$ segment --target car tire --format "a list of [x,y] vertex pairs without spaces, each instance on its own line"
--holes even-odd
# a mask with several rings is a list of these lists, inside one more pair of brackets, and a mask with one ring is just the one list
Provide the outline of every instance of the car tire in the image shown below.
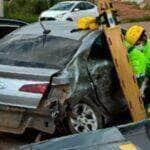
[[65,20],[69,21],[73,21],[73,19],[72,18],[68,18]]
[[75,133],[87,132],[92,131],[103,128],[104,124],[103,117],[101,113],[99,108],[95,105],[93,101],[88,99],[86,99],[79,101],[77,104],[73,105],[69,116],[68,117],[68,123],[69,129],[72,134]]

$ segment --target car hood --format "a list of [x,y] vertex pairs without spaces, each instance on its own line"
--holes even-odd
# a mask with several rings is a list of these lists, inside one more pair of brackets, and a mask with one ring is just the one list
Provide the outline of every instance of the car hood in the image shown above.
[[68,12],[69,11],[58,11],[49,10],[42,12],[40,17],[52,17],[56,18],[60,15],[62,15]]

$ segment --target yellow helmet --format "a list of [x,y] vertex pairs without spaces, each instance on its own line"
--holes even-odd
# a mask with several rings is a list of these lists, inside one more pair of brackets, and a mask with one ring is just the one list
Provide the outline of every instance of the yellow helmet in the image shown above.
[[[79,29],[83,29],[84,30],[89,29],[91,24],[97,23],[96,22],[96,18],[92,17],[82,17],[84,18],[80,18],[77,22],[77,28]],[[92,27],[94,26],[91,27],[93,29]]]
[[92,30],[97,30],[99,27],[100,26],[96,23],[92,23],[89,25],[89,29]]
[[127,31],[125,38],[128,43],[132,45],[133,45],[138,41],[142,34],[144,30],[145,29],[141,26],[139,26],[135,25],[135,26],[130,27]]

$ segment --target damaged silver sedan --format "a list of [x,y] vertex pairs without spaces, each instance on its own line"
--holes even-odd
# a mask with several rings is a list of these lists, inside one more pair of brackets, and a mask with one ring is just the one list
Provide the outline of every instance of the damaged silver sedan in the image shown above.
[[98,31],[77,31],[74,23],[70,22],[58,22],[54,21],[48,22],[43,22],[43,27],[50,32],[44,32],[40,23],[36,23],[26,26],[11,33],[0,41],[0,131],[18,134],[22,134],[27,128],[32,128],[46,133],[53,134],[59,123],[63,123],[68,126],[68,130],[73,133],[86,132],[103,128],[108,121],[113,120],[113,117],[121,112],[126,110],[126,105],[117,97],[122,97],[122,94],[118,94],[120,90],[119,86],[109,52],[103,33]]

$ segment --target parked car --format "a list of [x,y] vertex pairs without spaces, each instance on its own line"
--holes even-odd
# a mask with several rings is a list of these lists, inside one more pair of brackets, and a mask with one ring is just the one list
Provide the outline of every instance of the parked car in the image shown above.
[[48,10],[45,11],[41,13],[40,18],[42,20],[52,20],[67,21],[65,20],[71,21],[75,21],[82,17],[90,16],[97,17],[99,15],[97,6],[89,2],[79,1],[65,1],[67,2],[62,2],[58,3],[52,7]]
[[[72,133],[93,131],[104,127],[107,122],[114,119],[114,116],[118,115],[126,110],[126,106],[123,100],[122,94],[118,94],[120,90],[113,63],[112,63],[107,44],[103,32],[97,31],[91,31],[87,30],[81,31],[76,30],[76,26],[74,22],[67,22],[48,21],[44,21],[42,27],[39,22],[28,25],[11,33],[0,40],[0,120],[0,131],[20,134],[24,132],[26,128],[33,128],[48,133],[53,134],[57,126],[60,122],[67,126],[69,131]],[[43,32],[43,25],[46,28]]]
[[27,23],[19,20],[15,20],[11,19],[0,18],[0,38],[4,37],[4,36],[13,31],[25,25],[27,25]]

